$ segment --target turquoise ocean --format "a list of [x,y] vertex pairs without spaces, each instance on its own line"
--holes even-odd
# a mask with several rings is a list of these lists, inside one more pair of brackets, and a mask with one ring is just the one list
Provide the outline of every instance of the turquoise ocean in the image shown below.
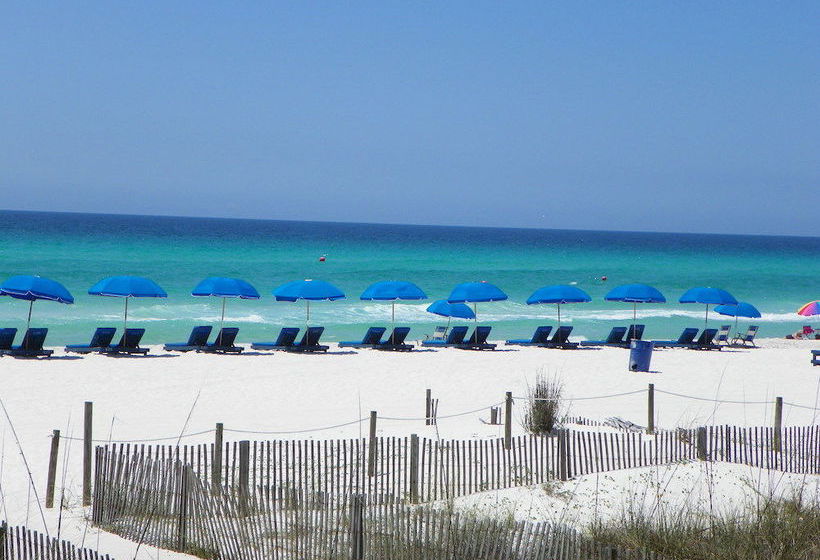
[[[573,325],[573,336],[604,337],[611,327],[631,322],[632,306],[602,301],[605,293],[619,284],[637,282],[652,284],[665,295],[669,303],[638,306],[639,321],[647,326],[645,338],[671,338],[687,326],[703,326],[705,306],[676,303],[686,289],[697,286],[720,287],[757,306],[764,316],[751,322],[761,325],[760,337],[781,337],[813,321],[795,314],[797,307],[820,296],[820,237],[791,237],[453,227],[165,217],[0,211],[0,280],[19,274],[35,274],[62,282],[75,297],[75,305],[35,302],[31,325],[50,328],[47,345],[87,341],[95,326],[122,326],[123,300],[87,295],[88,287],[105,276],[131,274],[150,277],[168,291],[168,299],[132,299],[129,305],[129,325],[146,327],[145,343],[185,340],[192,325],[218,323],[222,300],[191,297],[191,289],[206,276],[236,276],[251,282],[263,296],[261,300],[228,300],[226,324],[240,327],[239,341],[271,340],[281,326],[305,324],[304,303],[275,302],[271,290],[286,282],[305,278],[324,279],[343,289],[348,299],[311,304],[311,323],[326,326],[324,340],[360,338],[368,325],[390,325],[390,303],[359,301],[359,295],[370,283],[381,280],[409,280],[424,288],[430,300],[396,304],[396,323],[412,327],[410,338],[419,339],[447,320],[424,312],[431,300],[446,298],[453,286],[462,282],[484,280],[496,284],[510,296],[508,301],[478,304],[479,323],[493,325],[492,339],[528,336],[538,324],[556,324],[556,306],[528,306],[523,302],[538,287],[553,284],[574,284],[590,293],[593,302],[562,306],[562,322]],[[0,297],[0,327],[24,328],[29,305],[23,301]],[[733,323],[733,319],[710,314],[710,326]],[[740,319],[741,330],[751,321]]]

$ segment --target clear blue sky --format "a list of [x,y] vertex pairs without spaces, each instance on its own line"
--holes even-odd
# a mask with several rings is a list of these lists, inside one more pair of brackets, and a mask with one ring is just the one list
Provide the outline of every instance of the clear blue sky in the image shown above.
[[56,3],[3,2],[0,12],[0,207],[14,209],[433,224],[820,235],[820,11],[818,2],[759,3],[755,2],[371,2],[164,2],[99,2]]

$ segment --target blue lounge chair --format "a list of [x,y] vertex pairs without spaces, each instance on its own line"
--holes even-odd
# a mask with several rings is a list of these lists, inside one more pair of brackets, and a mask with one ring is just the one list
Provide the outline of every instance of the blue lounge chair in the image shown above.
[[116,332],[116,328],[100,327],[95,330],[90,342],[86,345],[82,344],[70,344],[65,347],[65,352],[70,353],[87,354],[100,351],[102,349],[109,347]]
[[573,343],[568,341],[568,338],[573,328],[572,326],[560,326],[555,332],[554,337],[546,344],[542,346],[549,348],[574,349],[578,347],[579,343]]
[[2,328],[0,331],[0,357],[7,351],[11,350],[15,336],[16,336],[17,330],[16,328]]
[[756,347],[754,340],[759,328],[757,325],[750,325],[748,328],[746,333],[739,333],[732,339],[731,343],[733,346],[738,344],[739,341],[743,347],[748,343]]
[[643,333],[645,329],[645,325],[639,324],[633,324],[635,325],[630,325],[625,337],[624,342],[628,346],[631,340],[641,340]]
[[145,355],[149,352],[149,348],[140,347],[139,344],[145,332],[145,328],[128,328],[122,336],[117,344],[100,350],[100,353],[108,355],[129,354],[140,354]]
[[457,326],[452,328],[446,340],[442,341],[427,340],[422,342],[422,346],[427,347],[439,348],[448,347],[454,347],[464,343],[464,339],[469,328],[465,326]]
[[277,340],[273,342],[255,342],[251,344],[251,348],[255,350],[275,351],[280,350],[286,350],[293,346],[300,330],[299,328],[285,327],[280,330]]
[[354,341],[343,341],[338,343],[338,347],[363,348],[372,348],[380,344],[382,336],[386,330],[386,327],[370,327],[365,334],[361,341],[362,342]]
[[202,349],[206,346],[208,337],[209,337],[212,330],[212,326],[197,326],[192,329],[187,342],[173,343],[168,343],[164,345],[164,351],[171,351],[186,352],[193,351],[198,351]]
[[694,342],[699,330],[698,328],[684,328],[680,336],[675,340],[663,340],[653,341],[654,348],[667,347],[688,347]]
[[44,350],[43,346],[48,330],[47,328],[29,328],[26,332],[22,340],[20,345],[14,346],[9,350],[3,352],[4,354],[16,357],[47,357],[53,354],[53,350]]
[[491,331],[491,326],[477,326],[470,337],[465,343],[456,346],[455,348],[471,350],[494,350],[497,345],[492,343],[487,343],[486,341]]
[[623,345],[625,335],[627,331],[627,327],[618,326],[612,328],[608,336],[605,340],[589,340],[579,342],[580,346],[600,346],[619,345]]
[[535,346],[539,346],[549,342],[549,338],[552,328],[551,326],[538,326],[530,339],[513,339],[505,341],[505,345]]
[[240,354],[245,348],[234,344],[239,331],[239,328],[233,327],[225,327],[220,330],[213,343],[208,343],[198,351],[213,353],[231,353]]
[[820,365],[820,350],[812,350],[812,358],[811,362],[813,366],[817,366]]
[[709,328],[703,330],[699,338],[687,347],[690,349],[699,350],[711,350],[716,349],[720,351],[721,347],[713,342],[718,330],[714,328]]
[[396,351],[411,351],[414,345],[405,343],[405,339],[410,331],[410,327],[395,327],[390,335],[383,341],[374,348],[379,350]]
[[294,344],[286,349],[287,351],[298,352],[326,352],[329,348],[329,346],[319,344],[319,341],[324,330],[324,327],[308,327],[302,338],[298,343]]

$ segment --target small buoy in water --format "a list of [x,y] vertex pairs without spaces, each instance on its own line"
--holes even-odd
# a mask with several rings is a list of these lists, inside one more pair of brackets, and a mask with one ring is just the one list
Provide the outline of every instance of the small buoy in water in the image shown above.
[[601,276],[601,281],[607,281],[607,276]]
[[326,261],[326,257],[327,256],[323,255],[319,257],[319,262],[324,262]]

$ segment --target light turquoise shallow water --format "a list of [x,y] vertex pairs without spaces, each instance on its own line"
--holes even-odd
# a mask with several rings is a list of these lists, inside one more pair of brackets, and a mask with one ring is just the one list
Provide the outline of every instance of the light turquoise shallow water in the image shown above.
[[[312,323],[326,326],[326,340],[358,338],[370,324],[390,324],[390,304],[359,301],[358,296],[373,281],[394,279],[414,281],[430,295],[430,301],[397,304],[397,322],[413,327],[410,338],[421,338],[443,320],[424,311],[431,300],[445,297],[456,283],[485,279],[506,290],[510,300],[479,305],[479,322],[493,326],[493,339],[528,336],[538,324],[555,324],[555,306],[528,306],[523,303],[534,289],[549,284],[574,283],[591,294],[592,303],[562,306],[562,319],[575,327],[573,335],[595,338],[605,336],[612,326],[630,322],[631,306],[603,301],[604,294],[619,283],[642,282],[655,286],[667,296],[668,304],[638,306],[640,322],[647,325],[646,338],[674,337],[683,327],[703,325],[704,306],[676,304],[678,297],[689,287],[705,285],[723,288],[761,309],[761,336],[782,336],[811,321],[794,314],[799,305],[820,297],[820,237],[812,238],[438,227],[43,213],[0,212],[0,280],[16,274],[38,274],[62,282],[76,298],[74,306],[43,302],[35,303],[32,325],[49,327],[48,345],[87,341],[95,326],[121,326],[123,300],[90,296],[85,291],[98,280],[108,275],[135,274],[151,277],[169,292],[168,299],[131,300],[128,325],[147,327],[146,343],[184,340],[193,325],[219,321],[220,301],[193,297],[189,293],[198,281],[210,275],[242,277],[256,286],[264,298],[258,301],[228,301],[227,324],[240,326],[240,341],[270,339],[280,326],[304,324],[304,304],[276,303],[270,293],[278,285],[294,279],[320,278],[338,285],[349,299],[311,305]],[[0,297],[0,326],[25,327],[26,302]],[[734,321],[709,314],[712,327]]]

